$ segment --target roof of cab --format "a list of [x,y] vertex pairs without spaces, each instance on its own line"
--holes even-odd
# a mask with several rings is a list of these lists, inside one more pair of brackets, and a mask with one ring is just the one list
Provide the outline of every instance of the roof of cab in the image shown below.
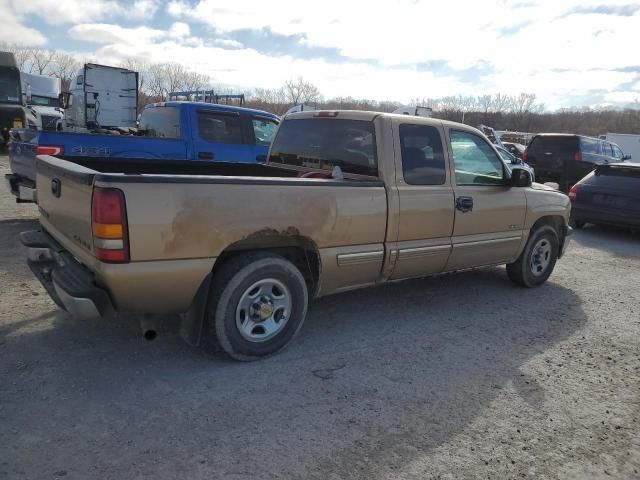
[[216,104],[203,102],[187,101],[167,101],[163,102],[159,102],[147,104],[144,108],[168,107],[186,105],[193,106],[194,108],[212,110],[226,112],[235,112],[261,116],[271,118],[275,120],[280,120],[280,117],[272,113],[260,110],[230,105]]
[[387,117],[404,120],[408,123],[442,126],[457,129],[463,129],[477,133],[483,133],[474,127],[468,125],[436,118],[374,111],[352,110],[309,110],[287,114],[285,119],[290,120],[309,118],[327,118],[368,121],[372,121],[379,117]]

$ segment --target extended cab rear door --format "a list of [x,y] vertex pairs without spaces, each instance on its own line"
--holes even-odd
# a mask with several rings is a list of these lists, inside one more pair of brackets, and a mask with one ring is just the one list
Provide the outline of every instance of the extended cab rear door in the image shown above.
[[246,124],[248,117],[237,112],[208,109],[204,107],[190,109],[190,122],[192,126],[192,136],[196,159],[202,161],[230,162],[239,163],[255,163],[258,159]]
[[415,116],[405,119],[394,119],[393,124],[394,149],[396,153],[396,186],[399,203],[399,215],[397,241],[389,243],[391,263],[395,262],[390,279],[398,279],[443,272],[451,251],[451,236],[454,224],[453,195],[450,171],[445,153],[445,140],[441,122],[435,121],[416,121]]
[[526,208],[525,188],[511,188],[509,184],[507,168],[489,143],[484,137],[470,129],[446,127],[448,152],[452,160],[451,171],[454,195],[455,216],[452,240],[453,248],[445,270],[454,270],[513,261],[517,257],[523,237]]

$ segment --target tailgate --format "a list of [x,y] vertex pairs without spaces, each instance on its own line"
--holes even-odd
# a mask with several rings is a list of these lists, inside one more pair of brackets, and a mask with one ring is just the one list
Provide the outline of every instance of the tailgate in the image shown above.
[[64,160],[49,156],[38,156],[36,180],[38,191],[38,203],[41,216],[41,221],[45,227],[60,243],[77,256],[79,251],[92,254],[92,235],[91,210],[93,182],[96,171]]

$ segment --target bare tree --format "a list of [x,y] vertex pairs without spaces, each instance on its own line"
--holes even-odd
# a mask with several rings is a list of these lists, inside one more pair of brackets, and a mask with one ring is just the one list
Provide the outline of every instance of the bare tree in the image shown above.
[[208,75],[200,73],[194,72],[185,72],[183,80],[183,88],[188,91],[197,91],[202,90],[210,84],[211,79]]
[[25,71],[29,66],[32,59],[32,50],[29,48],[21,46],[15,43],[0,42],[0,51],[7,51],[13,53],[18,67],[21,71]]
[[64,91],[68,91],[70,86],[71,79],[79,68],[81,67],[81,63],[73,56],[62,52],[56,52],[49,66],[48,71],[50,75],[61,79],[62,89]]
[[299,77],[295,80],[290,80],[285,83],[283,88],[288,102],[294,105],[305,103],[313,103],[321,100],[321,95],[319,90],[316,86],[309,82],[305,81],[302,77]]
[[48,49],[33,48],[31,51],[31,64],[30,73],[36,73],[40,75],[47,73],[48,69],[56,54],[55,50]]

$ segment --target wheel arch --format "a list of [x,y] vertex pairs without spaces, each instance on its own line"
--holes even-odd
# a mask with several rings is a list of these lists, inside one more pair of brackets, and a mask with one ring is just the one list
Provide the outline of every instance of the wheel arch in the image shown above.
[[240,255],[253,252],[266,252],[281,256],[295,265],[301,272],[306,282],[310,297],[316,296],[320,286],[321,259],[317,245],[310,238],[298,235],[277,234],[269,232],[262,235],[254,235],[233,243],[226,247],[215,260],[211,272],[206,276],[195,295],[190,309],[181,316],[180,336],[188,343],[192,345],[199,345],[202,339],[205,312],[209,301],[209,295],[212,279],[228,261]]
[[551,214],[549,215],[544,215],[536,220],[530,229],[530,233],[543,226],[550,226],[554,228],[558,234],[559,246],[559,254],[558,258],[560,258],[563,251],[564,243],[568,234],[569,227],[564,216],[556,214]]

